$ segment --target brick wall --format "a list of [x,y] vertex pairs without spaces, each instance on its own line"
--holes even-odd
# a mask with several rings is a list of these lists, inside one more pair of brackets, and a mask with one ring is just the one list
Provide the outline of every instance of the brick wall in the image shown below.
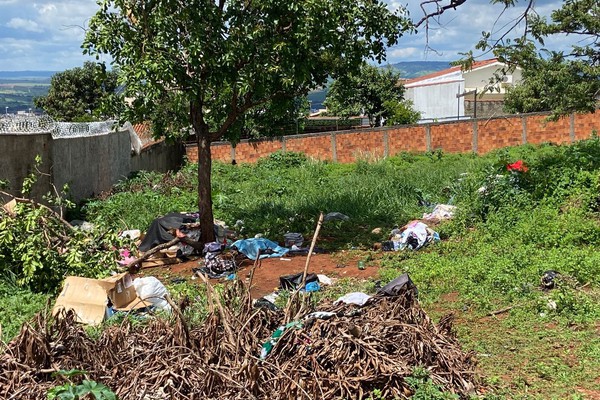
[[[228,162],[235,158],[236,162],[254,162],[278,150],[304,152],[307,156],[321,160],[330,160],[344,163],[367,158],[377,158],[394,155],[402,151],[417,152],[431,151],[441,149],[446,152],[475,152],[483,154],[495,149],[527,143],[537,143],[550,142],[560,144],[589,138],[594,130],[600,133],[600,110],[592,114],[573,114],[554,122],[546,120],[548,114],[541,113],[516,115],[493,118],[417,125],[376,128],[358,131],[355,130],[290,136],[253,141],[242,140],[234,149],[228,142],[217,142],[212,144],[211,148],[213,159]],[[186,148],[187,156],[190,161],[197,161],[197,151],[194,144]]]

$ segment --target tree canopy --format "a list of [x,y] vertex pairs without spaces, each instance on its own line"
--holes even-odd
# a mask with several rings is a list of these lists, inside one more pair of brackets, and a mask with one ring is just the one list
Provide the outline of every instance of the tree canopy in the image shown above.
[[403,14],[390,12],[385,3],[377,0],[258,0],[252,1],[214,0],[98,0],[100,8],[91,19],[84,43],[84,52],[98,55],[106,53],[111,55],[113,65],[120,69],[119,81],[125,88],[122,96],[132,99],[121,115],[132,120],[151,119],[161,135],[172,135],[192,127],[197,139],[199,163],[198,205],[201,217],[202,241],[214,240],[210,175],[211,165],[210,142],[224,138],[235,140],[240,135],[243,115],[270,102],[274,103],[306,94],[310,89],[324,84],[328,76],[337,77],[356,70],[366,58],[380,62],[385,59],[385,48],[395,44],[402,33],[411,29],[410,20]]
[[117,87],[117,73],[113,71],[108,71],[101,65],[91,62],[85,62],[83,67],[78,67],[60,72],[52,76],[48,94],[34,99],[34,105],[43,110],[56,120],[69,122],[78,121],[90,121],[99,119],[103,100],[114,93]]
[[325,103],[329,114],[346,118],[350,116],[367,115],[371,126],[381,126],[383,120],[392,120],[398,124],[415,123],[419,118],[419,114],[411,110],[410,104],[404,100],[404,87],[400,83],[400,74],[391,68],[379,68],[365,63],[358,71],[350,73],[334,81],[330,86]]

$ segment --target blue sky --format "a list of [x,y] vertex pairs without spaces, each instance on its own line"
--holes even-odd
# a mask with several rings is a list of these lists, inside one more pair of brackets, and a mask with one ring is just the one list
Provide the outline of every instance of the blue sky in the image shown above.
[[[80,66],[87,58],[82,55],[80,48],[87,22],[97,9],[96,0],[0,0],[0,71],[21,70],[51,70],[56,71]],[[455,11],[448,12],[441,17],[439,25],[433,24],[429,33],[429,44],[435,51],[426,51],[426,37],[423,28],[418,34],[403,36],[399,44],[388,50],[388,62],[393,63],[401,61],[451,61],[459,58],[458,53],[472,49],[482,32],[490,30],[501,10],[501,6],[492,6],[488,0],[469,0]],[[407,4],[412,18],[419,18],[422,12],[419,7],[420,1],[408,0],[386,0],[392,9]],[[552,9],[560,7],[561,0],[537,0],[536,8],[541,15],[548,15]],[[546,43],[550,49],[565,49],[571,38],[559,37]],[[504,14],[501,20],[496,23],[496,27],[500,28],[523,9],[517,7]]]

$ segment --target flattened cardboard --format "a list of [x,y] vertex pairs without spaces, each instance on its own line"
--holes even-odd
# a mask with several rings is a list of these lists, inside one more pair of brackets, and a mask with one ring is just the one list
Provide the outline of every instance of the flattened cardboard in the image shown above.
[[66,310],[70,309],[74,310],[78,322],[91,325],[97,325],[104,321],[106,314],[106,310],[109,297],[114,309],[126,311],[141,308],[148,307],[149,303],[145,302],[138,298],[132,283],[131,275],[127,273],[118,274],[101,280],[71,276],[67,277],[64,282],[62,291],[57,298],[53,310],[54,315],[58,314],[62,309]]
[[4,204],[2,207],[9,215],[14,215],[15,213],[15,207],[17,203],[15,199],[12,199],[12,200]]

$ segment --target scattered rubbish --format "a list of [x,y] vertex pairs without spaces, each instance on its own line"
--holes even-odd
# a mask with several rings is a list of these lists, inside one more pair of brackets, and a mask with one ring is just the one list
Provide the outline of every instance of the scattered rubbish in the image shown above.
[[127,265],[133,261],[137,259],[136,258],[132,256],[130,251],[127,249],[121,249],[119,252],[121,259],[116,261],[118,264],[123,265]]
[[370,232],[373,234],[381,234],[382,230],[382,228],[378,227],[376,228],[375,228]]
[[351,292],[337,299],[333,304],[336,305],[341,303],[348,304],[354,304],[359,306],[363,306],[373,297],[369,295],[361,292]]
[[230,281],[235,279],[236,278],[236,274],[234,273],[233,273],[229,274],[229,275],[225,277],[225,281],[226,280]]
[[551,270],[549,270],[544,272],[541,278],[541,284],[543,288],[544,289],[548,289],[546,290],[553,289],[555,286],[555,279],[560,275],[557,271]]
[[291,261],[291,259],[289,258],[280,258],[280,261]]
[[204,255],[203,265],[199,268],[192,268],[193,271],[197,273],[202,273],[212,279],[217,279],[226,278],[237,270],[237,265],[235,261],[235,254],[228,252],[227,254],[223,254],[223,248],[224,246],[216,242],[205,243],[203,251]]
[[[280,288],[284,290],[294,290],[298,288],[302,283],[303,273],[299,273],[295,274],[287,275],[279,277],[280,283]],[[312,273],[306,275],[306,285],[312,282],[319,282],[317,275]]]
[[418,290],[416,286],[410,278],[408,274],[405,273],[396,278],[378,290],[377,294],[389,296],[397,296],[405,294],[407,292],[412,292],[416,297],[418,294]]
[[171,307],[166,298],[168,292],[165,286],[155,277],[150,276],[133,279],[133,285],[138,297],[142,300],[150,304],[159,310],[171,311]]
[[260,259],[267,258],[280,258],[286,255],[289,251],[289,249],[280,246],[274,242],[264,238],[256,238],[252,239],[246,239],[238,240],[231,245],[231,248],[235,249],[250,259],[255,261],[260,251]]
[[456,206],[445,204],[437,204],[431,213],[424,213],[422,218],[428,220],[445,220],[453,218],[454,214],[456,210]]
[[366,265],[364,260],[359,260],[357,266],[358,264],[358,269],[360,270],[364,270],[366,269]]
[[73,227],[82,231],[89,232],[91,232],[95,229],[95,225],[89,222],[80,220],[72,220],[74,221],[70,221],[70,223]]
[[265,308],[271,311],[276,311],[280,309],[275,305],[275,304],[264,297],[254,300],[253,305],[253,307],[258,308]]
[[144,238],[138,247],[140,251],[145,252],[162,243],[166,243],[174,239],[174,237],[170,232],[170,230],[179,229],[183,224],[194,223],[198,221],[199,217],[199,213],[185,213],[173,212],[167,214],[164,216],[154,219],[147,230]]
[[313,319],[321,319],[326,320],[332,318],[332,317],[337,315],[336,313],[332,312],[321,311],[317,311],[309,314],[304,317],[304,320]]
[[389,251],[392,249],[395,251],[406,249],[418,250],[419,249],[434,241],[440,241],[439,234],[428,227],[425,223],[418,221],[412,221],[404,227],[404,231],[394,227],[391,233],[391,240],[386,242],[382,243],[382,249]]
[[286,330],[290,328],[298,329],[302,329],[302,323],[298,321],[293,321],[280,327],[272,334],[270,339],[262,345],[260,356],[260,358],[264,360],[270,353],[278,341]]
[[329,222],[327,221],[337,220],[346,221],[350,219],[350,217],[346,215],[339,212],[330,212],[324,216],[324,218],[323,222]]
[[299,233],[288,233],[284,234],[284,243],[285,247],[289,247],[296,246],[299,248],[303,247],[302,246],[304,241],[304,237]]
[[187,282],[185,278],[177,277],[178,278],[173,278],[169,281],[174,284],[179,284]]
[[331,285],[333,284],[333,280],[327,276],[323,274],[318,274],[317,277],[320,284],[325,285]]
[[307,282],[305,286],[302,290],[306,292],[315,292],[320,290],[320,286],[318,280],[316,281]]
[[135,229],[131,230],[126,230],[120,233],[119,237],[124,238],[128,238],[132,240],[136,240],[140,238],[141,236],[141,231],[138,229]]
[[149,307],[152,303],[143,301],[138,295],[134,286],[131,275],[127,272],[102,279],[95,279],[73,276],[66,277],[63,283],[62,291],[58,296],[52,311],[52,315],[60,315],[63,310],[73,310],[75,317],[75,321],[90,325],[98,325],[114,312],[110,308],[121,311],[129,311],[135,309],[141,309]]

